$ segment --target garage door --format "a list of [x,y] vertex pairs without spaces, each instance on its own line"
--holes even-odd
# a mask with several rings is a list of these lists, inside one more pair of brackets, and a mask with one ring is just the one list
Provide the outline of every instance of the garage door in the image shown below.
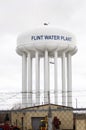
[[31,121],[32,119],[32,129],[35,130],[39,130],[40,126],[40,121],[44,119],[44,117],[32,117]]

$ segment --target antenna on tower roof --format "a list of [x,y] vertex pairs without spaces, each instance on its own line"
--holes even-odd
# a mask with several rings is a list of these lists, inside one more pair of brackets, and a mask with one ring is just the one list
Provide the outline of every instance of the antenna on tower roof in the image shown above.
[[45,22],[44,25],[48,25],[50,23]]

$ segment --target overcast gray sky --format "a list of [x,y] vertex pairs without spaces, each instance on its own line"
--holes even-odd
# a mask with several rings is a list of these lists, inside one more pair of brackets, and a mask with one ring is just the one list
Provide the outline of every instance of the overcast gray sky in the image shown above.
[[[53,25],[59,28],[64,29],[71,32],[75,34],[77,41],[78,51],[76,55],[74,55],[72,59],[73,63],[72,68],[73,66],[73,79],[72,77],[73,84],[72,82],[73,88],[73,99],[74,107],[76,104],[76,99],[79,107],[86,107],[86,102],[85,104],[86,96],[86,0],[0,0],[0,108],[2,104],[5,108],[9,108],[9,107],[12,102],[10,99],[18,98],[16,92],[21,92],[21,57],[16,54],[16,40],[18,35],[22,32],[26,31],[30,29],[38,26],[42,26],[44,22],[49,22],[53,27]],[[7,106],[5,105],[7,102]]]

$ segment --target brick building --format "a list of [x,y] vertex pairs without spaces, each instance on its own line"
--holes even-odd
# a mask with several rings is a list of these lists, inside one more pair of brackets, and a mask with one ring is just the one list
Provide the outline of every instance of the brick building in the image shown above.
[[67,129],[65,130],[69,129],[67,130],[73,129],[73,112],[71,107],[67,107],[58,105],[50,104],[51,105],[47,104],[46,105],[42,105],[31,107],[26,108],[15,111],[14,110],[11,114],[12,123],[13,125],[17,125],[20,128],[24,130],[28,130],[32,128],[32,129],[36,128],[34,129],[38,129],[40,125],[40,121],[46,116],[48,116],[49,112],[49,108],[51,108],[52,120],[53,122],[54,117],[57,117],[61,122],[60,128],[63,129]]

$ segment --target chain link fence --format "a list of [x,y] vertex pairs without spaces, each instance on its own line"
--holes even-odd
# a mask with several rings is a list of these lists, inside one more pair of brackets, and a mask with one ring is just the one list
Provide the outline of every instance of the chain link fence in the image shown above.
[[77,130],[86,130],[86,108],[78,108],[73,110],[74,112],[73,111],[74,119],[73,117],[74,123],[74,129]]
[[13,110],[11,110],[11,123],[13,126],[17,126],[22,130],[39,130],[43,128],[44,130],[44,128],[48,130],[54,130],[55,128],[62,129],[73,129],[73,112],[72,108],[65,107],[63,106],[64,107],[57,105],[53,105],[54,104],[50,105],[43,105],[31,107],[23,109]]
[[62,130],[86,130],[86,108],[82,109],[76,108],[78,109],[75,109],[67,107],[55,105],[51,104],[53,105],[46,105],[36,106],[28,108],[21,109],[8,111],[0,111],[0,122],[2,117],[3,119],[3,113],[4,115],[8,113],[8,114],[10,118],[10,124],[14,126],[16,126],[21,130],[59,130],[57,129]]

